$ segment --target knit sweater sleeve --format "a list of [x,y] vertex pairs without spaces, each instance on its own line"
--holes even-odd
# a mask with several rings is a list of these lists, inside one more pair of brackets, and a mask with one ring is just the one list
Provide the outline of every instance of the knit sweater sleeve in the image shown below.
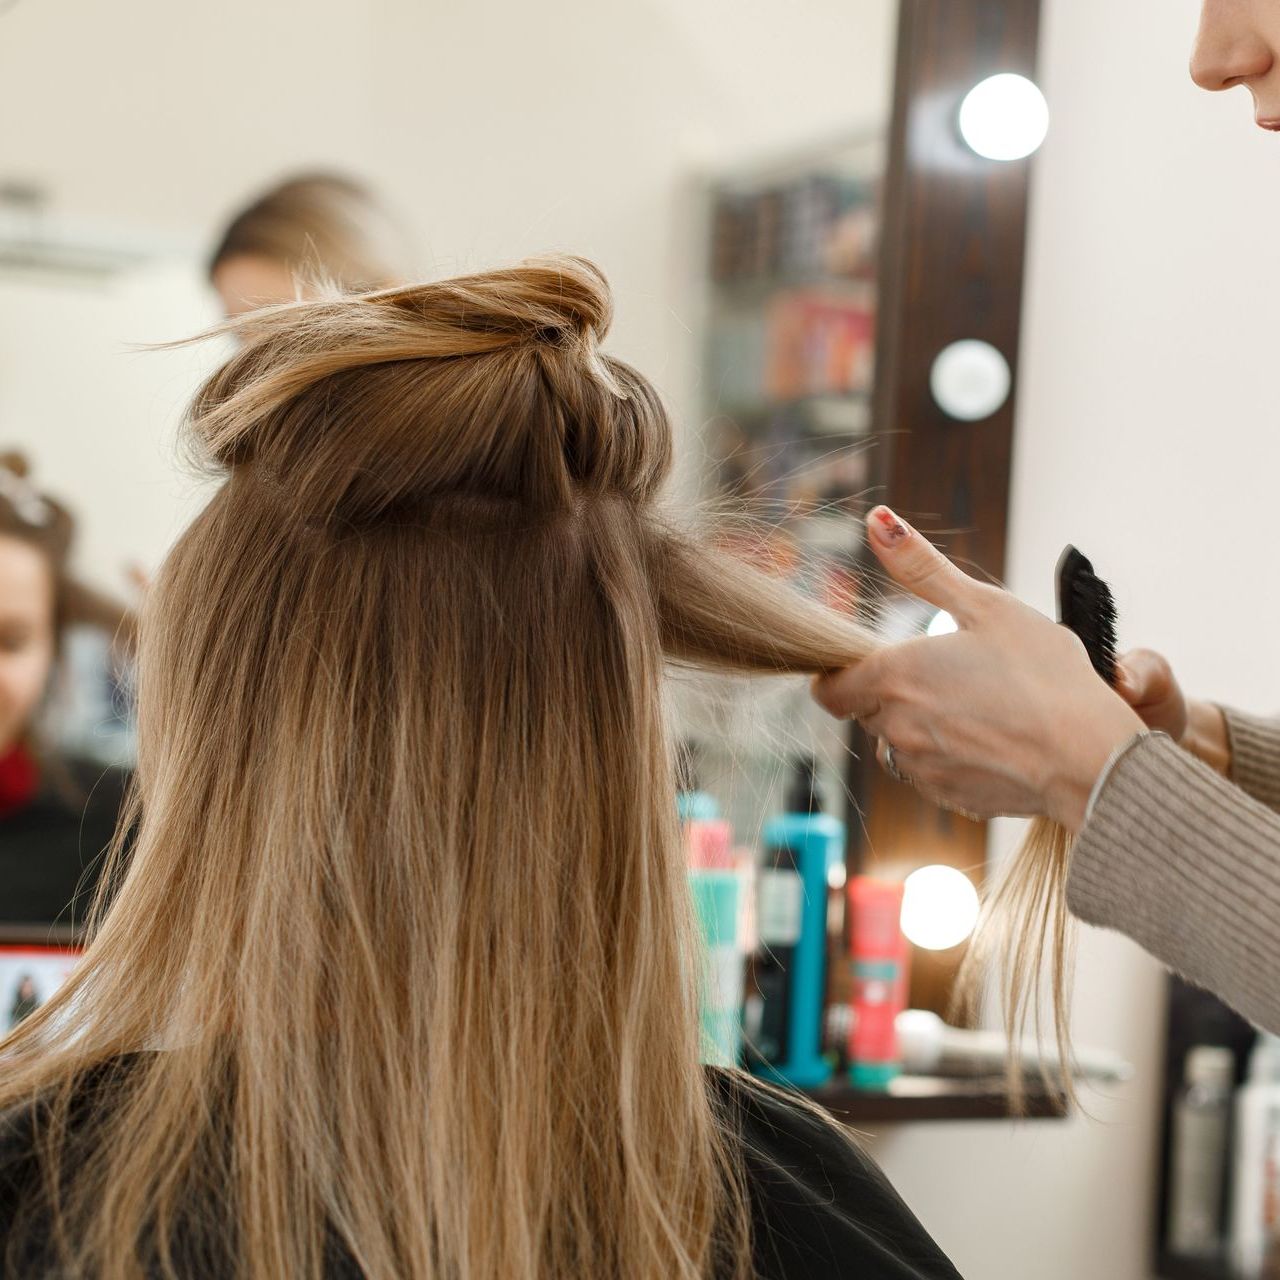
[[1271,809],[1280,810],[1280,719],[1256,717],[1227,707],[1220,707],[1225,719],[1230,747],[1232,779],[1242,790]]
[[[1211,991],[1264,1029],[1280,1032],[1280,815],[1179,748],[1170,738],[1156,733],[1136,738],[1110,769],[1075,845],[1068,885],[1069,908],[1080,920],[1126,933],[1158,959],[1194,983]],[[1252,790],[1260,781],[1252,771],[1266,750],[1250,755],[1247,747],[1239,780]],[[1272,777],[1270,793],[1280,798],[1280,776]],[[1271,742],[1280,745],[1280,728]]]

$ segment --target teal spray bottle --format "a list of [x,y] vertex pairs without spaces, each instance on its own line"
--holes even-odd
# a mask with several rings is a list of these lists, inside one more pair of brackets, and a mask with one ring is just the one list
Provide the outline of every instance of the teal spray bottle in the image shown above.
[[751,1070],[758,1075],[800,1088],[816,1087],[828,1079],[831,1068],[822,1055],[826,977],[828,886],[830,873],[844,855],[845,824],[823,812],[814,756],[798,757],[784,812],[767,822],[763,831],[765,853],[759,876],[757,914],[760,951],[755,964],[756,1007],[748,1034],[753,1043]]

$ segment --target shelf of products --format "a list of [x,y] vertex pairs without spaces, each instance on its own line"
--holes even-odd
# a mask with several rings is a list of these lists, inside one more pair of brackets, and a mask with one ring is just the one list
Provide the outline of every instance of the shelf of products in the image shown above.
[[[797,155],[783,164],[726,175],[711,185],[702,410],[711,489],[741,519],[728,521],[725,549],[839,611],[858,616],[890,640],[924,632],[933,615],[889,600],[869,575],[863,518],[885,473],[872,418],[879,309],[877,274],[885,139],[879,135]],[[851,798],[849,730],[817,710],[803,682],[701,678],[673,686],[673,724],[690,751],[696,785],[683,796],[692,878],[711,957],[703,1024],[725,1063],[742,1060],[734,1044],[744,1033],[751,1052],[797,1082],[821,1078],[821,1060],[843,1059],[855,1033],[831,1030],[830,1017],[857,1006],[844,859],[817,866],[806,816],[861,815]],[[1006,1119],[1014,1114],[1003,1080],[902,1075],[878,1092],[854,1088],[841,1068],[835,1080],[808,1095],[852,1126],[896,1121]],[[1030,1084],[1019,1115],[1038,1120],[1063,1115],[1058,1099]],[[880,871],[890,880],[901,879],[934,852],[927,837],[911,855]],[[858,1063],[860,1085],[884,1078],[894,1064],[866,1055]],[[805,761],[817,786],[806,806],[795,805],[797,765]],[[738,930],[730,917],[733,900],[761,918]],[[924,972],[934,962],[931,952],[910,966]],[[846,832],[836,842],[848,857]]]
[[[741,501],[748,511],[776,523],[822,511],[856,515],[871,476],[869,447],[877,301],[875,281],[883,141],[877,135],[796,158],[770,170],[733,174],[712,185],[704,405],[720,487]],[[853,539],[839,560],[850,563],[857,544]]]
[[883,1123],[954,1120],[1061,1119],[1066,1113],[1057,1097],[1029,1084],[1020,1111],[1015,1113],[1003,1081],[999,1078],[967,1079],[903,1075],[882,1092],[860,1091],[838,1081],[807,1092],[808,1096],[842,1121],[854,1126]]
[[1169,987],[1155,1244],[1156,1274],[1163,1280],[1257,1280],[1280,1273],[1280,1041],[1263,1035],[1210,994],[1171,976]]
[[[712,486],[741,516],[730,550],[832,607],[850,613],[858,606],[858,561],[863,541],[862,516],[875,468],[871,435],[880,204],[885,142],[878,132],[725,172],[710,183],[706,204],[707,263],[702,418]],[[827,796],[840,808],[847,757],[846,735],[829,732],[809,700],[755,686],[749,699],[728,681],[678,695],[691,712],[678,718],[683,733],[701,742],[709,777],[745,842],[751,843],[776,803],[787,756],[795,750],[815,753]]]

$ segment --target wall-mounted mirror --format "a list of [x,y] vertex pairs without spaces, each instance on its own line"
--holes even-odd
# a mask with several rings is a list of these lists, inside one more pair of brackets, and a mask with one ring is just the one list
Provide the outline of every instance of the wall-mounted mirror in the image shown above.
[[[182,16],[155,1],[137,6],[129,22],[91,5],[77,6],[77,40],[63,40],[65,12],[25,1],[6,8],[0,52],[0,109],[25,127],[7,143],[0,169],[0,440],[29,454],[33,479],[76,509],[82,572],[104,588],[127,592],[126,570],[150,571],[203,494],[198,479],[175,468],[174,427],[180,407],[217,350],[143,351],[142,345],[185,338],[219,319],[221,303],[206,279],[207,259],[232,214],[273,183],[304,171],[347,175],[367,185],[404,234],[406,274],[444,275],[550,249],[580,251],[601,263],[617,290],[618,318],[610,347],[654,374],[684,431],[682,475],[699,489],[709,460],[751,469],[780,502],[824,502],[827,489],[860,490],[858,454],[825,463],[822,452],[865,429],[873,315],[876,209],[891,102],[896,0],[818,0],[781,21],[766,3],[687,5],[657,0],[606,13],[584,0],[564,0],[547,13],[503,6],[499,34],[488,6],[449,10],[404,1],[358,10],[332,3],[268,15],[240,0],[216,13]],[[771,415],[778,405],[803,416],[801,455],[770,443],[790,428]],[[738,820],[746,840],[771,801],[752,780]],[[792,698],[776,732],[811,737],[816,727]],[[751,441],[736,463],[724,459],[725,433],[738,429]],[[80,724],[71,733],[78,746],[119,753]],[[833,762],[829,787],[836,805],[840,774]],[[757,386],[757,357],[773,365]],[[56,60],[22,52],[53,48]]]
[[[725,513],[737,551],[823,602],[870,620],[890,640],[936,625],[926,611],[886,593],[863,550],[862,515],[887,495],[929,529],[975,530],[974,558],[997,573],[1003,544],[1010,396],[978,422],[942,413],[928,388],[942,351],[979,337],[1013,355],[1019,281],[996,285],[996,272],[1021,261],[1021,222],[997,245],[990,210],[1020,211],[1026,163],[983,159],[963,142],[959,104],[996,66],[1029,71],[1025,19],[949,9],[892,0],[818,0],[786,17],[763,3],[690,5],[654,0],[606,15],[584,0],[560,0],[551,15],[504,7],[501,41],[486,8],[447,10],[400,1],[358,11],[326,2],[303,22],[240,5],[191,19],[151,2],[132,25],[85,5],[76,46],[64,45],[58,12],[23,0],[0,17],[0,110],[30,123],[6,150],[0,173],[0,442],[26,453],[33,485],[63,498],[78,520],[77,571],[100,590],[128,598],[206,494],[175,448],[180,408],[229,342],[155,350],[293,288],[287,253],[345,285],[445,275],[548,250],[577,251],[600,262],[616,289],[617,319],[609,348],[654,375],[678,421],[681,493]],[[985,835],[949,822],[868,767],[870,748],[815,706],[803,681],[674,681],[672,717],[700,790],[716,798],[732,848],[763,857],[763,830],[815,772],[812,801],[847,827],[848,868],[901,879],[916,866],[937,862],[981,879]],[[130,758],[126,687],[107,636],[89,626],[71,638],[56,730],[66,750],[117,763]],[[912,1001],[943,1012],[962,944],[915,959]],[[966,236],[966,256],[922,267],[922,255]],[[1001,298],[997,332],[969,330],[989,321],[989,298]],[[22,57],[21,49],[63,48],[58,61]],[[930,182],[945,185],[946,201],[929,206]],[[844,860],[828,876],[839,900]]]

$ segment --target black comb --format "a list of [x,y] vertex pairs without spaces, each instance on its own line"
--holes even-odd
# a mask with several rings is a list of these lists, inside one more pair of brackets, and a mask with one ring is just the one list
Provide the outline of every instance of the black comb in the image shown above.
[[1107,584],[1095,574],[1091,562],[1074,547],[1068,545],[1059,560],[1057,570],[1059,618],[1083,643],[1093,667],[1102,679],[1114,688],[1117,681],[1117,614],[1113,595]]

